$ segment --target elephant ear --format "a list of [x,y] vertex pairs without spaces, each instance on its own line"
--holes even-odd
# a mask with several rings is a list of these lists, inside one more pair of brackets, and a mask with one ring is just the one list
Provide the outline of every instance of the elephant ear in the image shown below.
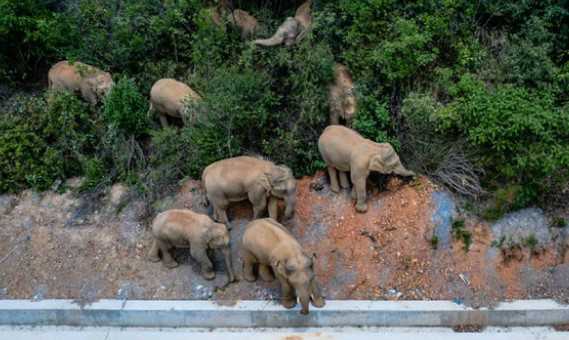
[[275,259],[271,261],[271,266],[275,272],[284,277],[289,277],[294,271],[296,269],[285,260],[277,260]]
[[[292,178],[293,178],[293,175],[291,169],[283,165],[277,165],[279,166],[274,166],[270,173],[271,184],[273,188],[278,187],[282,185],[286,185],[286,182]],[[281,190],[285,190],[286,188],[282,187],[284,188],[280,188]]]
[[259,189],[265,192],[266,195],[268,196],[272,188],[273,182],[271,173],[263,173],[257,178],[256,183]]
[[371,157],[369,166],[370,170],[377,171],[381,173],[389,173],[397,162],[397,155],[392,147],[389,145],[386,146],[380,143],[378,152]]

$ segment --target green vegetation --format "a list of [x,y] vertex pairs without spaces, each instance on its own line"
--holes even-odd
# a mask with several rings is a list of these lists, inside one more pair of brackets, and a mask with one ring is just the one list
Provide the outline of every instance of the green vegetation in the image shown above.
[[466,229],[465,228],[465,221],[463,220],[455,220],[452,224],[452,234],[454,239],[459,240],[463,242],[463,248],[465,252],[468,252],[472,243],[472,233]]
[[[477,197],[490,192],[492,206],[482,214],[492,220],[511,210],[544,202],[569,181],[569,11],[564,3],[550,0],[535,2],[507,0],[499,1],[355,1],[345,0],[313,1],[313,28],[299,44],[291,47],[261,48],[241,38],[238,30],[227,23],[216,25],[211,18],[216,1],[197,0],[165,1],[109,0],[45,1],[0,0],[0,75],[0,192],[15,191],[30,187],[45,191],[59,180],[78,175],[86,176],[83,190],[94,190],[114,181],[125,181],[150,196],[188,176],[197,177],[208,163],[222,158],[247,153],[260,154],[290,166],[298,177],[324,167],[315,144],[328,119],[327,88],[332,79],[334,62],[343,63],[353,72],[359,111],[352,126],[372,140],[392,143],[406,165],[467,196]],[[48,68],[61,59],[79,60],[113,73],[116,86],[100,107],[93,108],[69,94],[42,94]],[[156,80],[168,77],[185,81],[204,98],[190,104],[183,128],[160,129],[157,117],[147,117],[149,89]],[[259,35],[268,37],[302,1],[245,1],[235,3],[255,16],[262,25]]]

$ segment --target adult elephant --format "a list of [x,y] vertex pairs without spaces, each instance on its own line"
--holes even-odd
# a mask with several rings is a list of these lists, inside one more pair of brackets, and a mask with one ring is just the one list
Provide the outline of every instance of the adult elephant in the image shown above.
[[226,211],[229,203],[248,199],[253,204],[254,218],[262,217],[268,205],[269,216],[276,220],[278,216],[278,199],[284,200],[286,206],[284,215],[287,220],[294,214],[296,199],[296,181],[291,170],[283,165],[277,165],[272,162],[259,158],[247,156],[239,156],[214,162],[204,169],[202,176],[202,182],[206,192],[207,198],[214,208],[214,219],[222,223],[228,224],[228,220]]
[[[330,178],[332,192],[339,192],[340,186],[346,189],[350,186],[346,172],[349,172],[353,184],[352,197],[357,199],[356,210],[362,213],[367,211],[366,194],[366,181],[370,172],[375,171],[385,174],[391,174],[403,176],[415,176],[414,172],[406,169],[402,164],[396,152],[389,143],[377,143],[363,137],[355,131],[346,127],[338,125],[332,125],[327,127],[321,135],[318,142],[319,151],[327,165]],[[338,175],[340,184],[338,186]]]
[[309,301],[316,307],[323,307],[326,303],[321,293],[319,285],[315,277],[313,257],[307,255],[303,248],[289,231],[275,220],[269,218],[251,221],[247,226],[242,239],[241,253],[243,262],[243,276],[245,280],[252,282],[256,280],[255,267],[258,267],[259,276],[265,281],[272,281],[275,275],[281,284],[282,294],[281,304],[286,308],[293,308],[299,299],[302,306],[301,314],[309,314]]
[[114,84],[110,73],[101,70],[93,66],[79,62],[70,62],[65,60],[57,63],[51,67],[48,73],[48,80],[49,88],[55,90],[64,90],[76,93],[80,93],[83,99],[87,101],[94,106],[98,103],[102,102],[103,98],[108,95]]

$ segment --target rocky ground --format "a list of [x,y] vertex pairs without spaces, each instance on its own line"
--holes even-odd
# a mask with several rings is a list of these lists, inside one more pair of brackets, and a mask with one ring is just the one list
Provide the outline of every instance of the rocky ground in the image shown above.
[[[321,173],[299,180],[296,216],[285,224],[306,248],[317,257],[315,270],[328,299],[446,299],[474,306],[491,305],[497,301],[526,298],[551,298],[569,303],[569,252],[566,252],[569,228],[556,228],[540,209],[528,209],[511,214],[490,225],[461,211],[452,195],[423,178],[409,183],[393,178],[370,191],[369,208],[367,214],[356,214],[348,191],[337,195],[330,192],[326,177]],[[145,257],[151,241],[143,202],[130,198],[125,187],[116,184],[99,199],[77,197],[69,190],[63,193],[25,191],[17,195],[0,195],[0,298],[42,299],[47,298],[70,298],[84,304],[102,298],[137,299],[214,299],[225,303],[241,299],[271,299],[279,296],[278,283],[249,283],[243,280],[226,286],[221,257],[216,255],[218,274],[214,281],[205,281],[197,273],[198,266],[189,256],[187,249],[177,250],[176,256],[181,265],[175,269],[167,269],[160,264],[146,261]],[[176,207],[206,211],[200,205],[199,182],[190,180],[183,183],[178,193],[156,203],[153,208],[158,211]],[[238,252],[239,239],[252,214],[249,203],[240,203],[231,207],[234,265],[239,276],[242,267]],[[472,241],[469,250],[465,250],[463,235],[470,233]],[[77,185],[78,179],[66,183],[70,187]]]

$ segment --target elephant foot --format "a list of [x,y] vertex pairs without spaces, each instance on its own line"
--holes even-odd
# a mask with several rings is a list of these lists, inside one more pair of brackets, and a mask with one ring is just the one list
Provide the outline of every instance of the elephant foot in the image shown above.
[[311,299],[312,305],[318,308],[321,308],[325,306],[325,301],[323,297],[315,297],[317,298],[312,297]]
[[335,193],[339,193],[340,191],[340,190],[339,186],[335,186],[333,184],[330,188],[331,191]]
[[249,282],[255,282],[256,280],[256,279],[255,275],[254,275],[250,273],[244,273],[243,276],[244,279]]
[[178,267],[179,264],[175,261],[172,261],[168,262],[163,262],[163,265],[167,268],[172,269]]
[[357,203],[356,206],[356,211],[360,213],[366,213],[367,211],[367,204],[365,203]]
[[208,280],[212,280],[214,279],[216,275],[214,271],[212,270],[208,271],[202,271],[202,273],[201,273],[204,278],[204,279]]
[[297,303],[296,298],[282,298],[281,301],[281,303],[285,308],[290,309],[296,306]]
[[149,256],[147,257],[148,261],[155,263],[160,261],[160,257],[156,256]]

